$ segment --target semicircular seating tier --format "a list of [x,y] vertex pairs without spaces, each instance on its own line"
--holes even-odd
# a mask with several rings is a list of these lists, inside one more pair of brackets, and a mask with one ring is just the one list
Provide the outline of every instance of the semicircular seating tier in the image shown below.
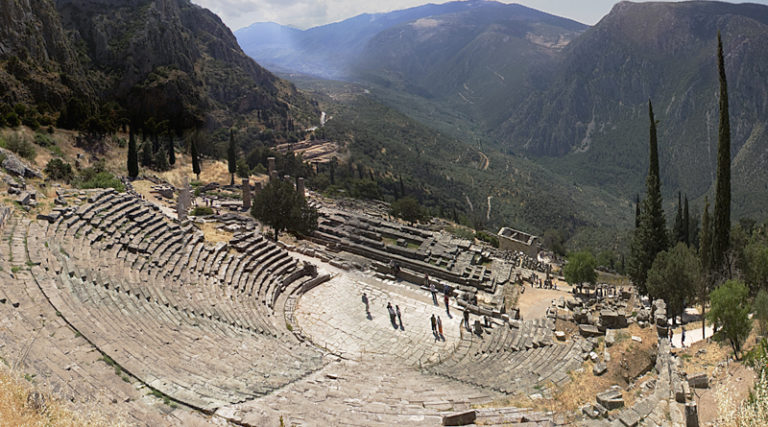
[[576,336],[566,342],[553,341],[552,332],[554,326],[550,319],[537,319],[530,321],[514,321],[486,331],[481,335],[465,332],[455,352],[447,359],[428,368],[430,372],[465,383],[487,388],[506,394],[532,393],[550,385],[560,386],[569,381],[569,372],[581,366],[583,362],[583,338]]
[[230,243],[206,244],[203,234],[192,226],[183,227],[170,221],[153,206],[133,196],[112,191],[90,192],[87,203],[65,210],[51,222],[42,221],[26,222],[15,228],[15,234],[23,236],[29,261],[31,276],[58,314],[102,353],[145,384],[184,404],[210,412],[222,406],[245,401],[268,393],[302,378],[323,366],[322,353],[287,331],[284,310],[291,295],[318,280],[313,275],[315,269],[290,257],[286,251],[257,234],[237,235]]

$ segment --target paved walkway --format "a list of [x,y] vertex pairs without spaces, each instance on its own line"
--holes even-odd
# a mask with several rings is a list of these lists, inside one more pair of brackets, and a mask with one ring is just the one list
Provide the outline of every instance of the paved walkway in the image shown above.
[[[688,347],[694,343],[710,337],[713,335],[713,328],[710,326],[705,327],[706,336],[702,336],[702,331],[700,327],[692,330],[687,330],[685,335],[686,337],[685,343],[685,347]],[[682,348],[682,338],[681,329],[677,328],[674,333],[672,343],[675,348]]]
[[[359,360],[373,357],[390,356],[402,359],[409,365],[429,362],[433,363],[443,359],[452,352],[459,339],[461,312],[454,306],[451,310],[451,317],[446,313],[441,294],[438,294],[438,305],[433,304],[429,293],[401,283],[390,281],[385,282],[369,277],[364,273],[349,272],[338,276],[302,296],[295,313],[297,324],[315,344],[345,358]],[[438,339],[432,332],[430,319],[433,314],[441,320],[443,327],[443,336]],[[400,307],[401,317],[396,319],[397,327],[392,324],[387,308],[388,303]],[[364,292],[369,301],[369,312],[362,300]]]

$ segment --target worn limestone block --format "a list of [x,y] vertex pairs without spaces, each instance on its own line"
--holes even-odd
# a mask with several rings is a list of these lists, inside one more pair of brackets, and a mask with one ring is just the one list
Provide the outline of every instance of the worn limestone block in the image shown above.
[[442,426],[460,426],[472,424],[474,423],[477,417],[477,414],[475,410],[471,410],[465,412],[454,414],[444,416],[442,422]]

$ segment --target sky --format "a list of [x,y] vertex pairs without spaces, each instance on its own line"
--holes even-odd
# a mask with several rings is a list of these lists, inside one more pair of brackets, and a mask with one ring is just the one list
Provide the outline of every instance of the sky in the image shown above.
[[[233,31],[257,22],[274,22],[303,29],[343,20],[364,13],[377,13],[408,8],[428,3],[445,3],[445,0],[239,0],[192,0],[192,2],[207,8],[217,14]],[[569,18],[588,25],[593,25],[609,12],[617,0],[501,0],[505,3],[517,3],[555,15]],[[752,3],[768,4],[768,0],[751,0]]]

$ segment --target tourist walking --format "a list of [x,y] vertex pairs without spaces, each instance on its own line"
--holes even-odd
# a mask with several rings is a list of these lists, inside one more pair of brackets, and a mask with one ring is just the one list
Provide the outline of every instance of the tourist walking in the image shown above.
[[681,334],[681,341],[682,347],[685,347],[685,330],[683,327]]
[[446,292],[444,295],[444,302],[446,310],[446,311],[450,317],[449,298],[449,294],[447,289],[446,288]]
[[435,335],[436,338],[437,336],[437,322],[436,318],[434,314],[432,314],[431,319],[431,324],[433,335]]
[[369,301],[366,293],[363,293],[362,297],[362,301],[364,304],[366,308],[366,312],[369,311]]
[[395,310],[394,309],[391,304],[391,302],[388,302],[387,307],[388,313],[389,311],[390,320],[394,328],[397,329],[396,316]]
[[396,313],[397,317],[400,327],[401,330],[404,330],[403,323],[402,324],[401,312],[399,308],[399,305],[396,305]]
[[434,305],[438,305],[438,302],[436,297],[437,293],[436,287],[435,287],[434,283],[429,283],[429,281],[428,276],[425,276],[425,278],[429,284],[429,288],[432,295]]
[[463,312],[463,321],[467,330],[470,330],[469,319],[469,312],[467,308],[465,308]]
[[443,334],[443,330],[442,323],[440,316],[438,316],[437,319],[438,330],[439,332],[439,337],[444,341],[445,339]]
[[668,336],[669,342],[671,347],[674,347],[673,341],[673,337],[674,333],[672,327],[673,326],[668,326]]

